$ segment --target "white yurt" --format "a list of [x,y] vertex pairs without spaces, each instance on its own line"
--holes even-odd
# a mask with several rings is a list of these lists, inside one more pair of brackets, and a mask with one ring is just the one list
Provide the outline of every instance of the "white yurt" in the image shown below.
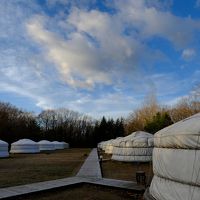
[[54,144],[51,144],[53,143],[47,140],[42,140],[38,142],[40,152],[41,151],[46,151],[55,150],[55,148]]
[[54,141],[51,143],[53,144],[55,149],[64,149],[65,147],[63,146],[65,146],[62,142]]
[[98,143],[97,148],[101,150],[103,150],[103,145],[105,141],[101,141],[103,142]]
[[105,153],[108,154],[112,154],[113,153],[114,143],[121,139],[123,137],[118,137],[118,138],[110,140],[106,143],[105,148]]
[[165,128],[157,132],[154,137],[154,143],[155,147],[153,151],[153,166],[154,176],[150,186],[149,193],[149,199],[146,195],[146,199],[165,200],[200,200],[200,113],[179,122]]
[[19,140],[11,144],[11,148],[10,153],[36,153],[40,152],[39,147],[39,145],[35,142],[29,139],[22,139],[20,140]]
[[0,140],[0,158],[5,157],[9,157],[8,148],[8,143],[4,141]]
[[153,142],[153,135],[149,133],[142,131],[137,131],[125,137],[115,141],[113,144],[113,154],[111,159],[114,160],[118,161],[131,162],[148,162],[152,160]]
[[98,144],[98,148],[104,151],[105,149],[105,145],[107,141],[103,141],[99,143]]
[[68,149],[69,147],[69,143],[67,143],[63,141],[60,143],[63,143],[65,149]]
[[101,150],[105,151],[107,147],[108,144],[109,146],[114,139],[109,139],[111,140],[103,141],[99,144],[101,145],[99,145]]

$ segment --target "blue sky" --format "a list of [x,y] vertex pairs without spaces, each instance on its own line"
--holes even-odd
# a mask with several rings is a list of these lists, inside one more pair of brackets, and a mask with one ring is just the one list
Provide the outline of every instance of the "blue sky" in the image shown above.
[[50,109],[64,107],[87,114],[97,118],[103,115],[113,117],[125,116],[133,110],[138,108],[146,95],[155,92],[161,104],[173,105],[181,98],[187,96],[199,81],[200,73],[199,51],[200,47],[200,0],[167,0],[163,1],[155,0],[54,0],[1,0],[0,5],[0,101],[9,102],[21,108],[38,113],[43,109]]

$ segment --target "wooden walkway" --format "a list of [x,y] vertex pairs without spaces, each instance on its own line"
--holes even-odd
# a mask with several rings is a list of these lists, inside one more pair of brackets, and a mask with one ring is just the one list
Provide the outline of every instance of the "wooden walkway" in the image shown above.
[[78,177],[93,178],[91,177],[96,178],[102,178],[102,177],[99,161],[98,157],[97,150],[95,147],[91,152],[87,159],[86,159],[84,163],[79,171],[76,176]]
[[29,184],[17,186],[4,188],[0,189],[0,199],[5,199],[26,194],[27,194],[54,189],[82,183],[87,183],[105,186],[119,188],[131,190],[136,191],[142,193],[146,189],[142,186],[138,186],[135,182],[130,181],[126,181],[111,179],[102,178],[102,176],[96,147],[91,152],[87,159],[85,161],[80,170],[75,177],[66,178],[49,181],[40,182],[36,183]]

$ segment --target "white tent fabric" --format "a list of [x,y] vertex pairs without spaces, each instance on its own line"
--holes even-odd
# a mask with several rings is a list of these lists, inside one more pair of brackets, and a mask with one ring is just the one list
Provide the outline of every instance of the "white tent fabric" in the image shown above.
[[62,142],[54,141],[51,143],[53,144],[55,149],[64,149],[65,148],[63,143]]
[[155,147],[153,151],[153,165],[154,177],[151,184],[150,189],[150,194],[157,200],[198,200],[200,199],[200,113],[197,114],[161,130],[155,134],[154,141]]
[[104,151],[105,151],[106,147],[113,139],[107,141],[103,141],[98,144],[98,148],[99,148]]
[[4,141],[0,140],[0,157],[8,157],[9,156],[8,149],[8,143]]
[[42,140],[38,142],[40,152],[41,151],[46,151],[51,150],[55,150],[55,148],[54,144],[51,144],[53,143],[47,140]]
[[197,114],[192,116],[176,123],[161,130],[156,133],[154,137],[154,142],[156,147],[175,148],[194,149],[200,149],[200,113]]
[[119,137],[115,139],[112,139],[108,141],[107,142],[105,145],[105,153],[110,154],[112,154],[113,153],[114,143],[122,138],[123,137]]
[[113,154],[111,159],[114,160],[128,162],[148,162],[152,160],[152,155],[153,143],[152,141],[153,135],[149,133],[141,131],[137,131],[125,137],[115,141],[113,144],[114,148],[113,149]]
[[151,181],[150,194],[157,200],[199,200],[200,198],[200,191],[199,187],[186,184],[159,177],[155,175],[154,176],[152,182]]
[[39,147],[39,145],[35,142],[29,139],[22,139],[20,140],[19,140],[11,144],[11,148],[10,153],[36,153],[40,152]]
[[182,183],[200,186],[200,150],[175,149],[159,148],[154,148],[153,153],[154,151],[153,155],[157,155],[153,157],[153,169],[154,173],[160,177],[164,177],[171,180],[177,181]]
[[63,143],[65,149],[69,148],[69,143],[67,143],[63,141],[64,142],[60,142]]

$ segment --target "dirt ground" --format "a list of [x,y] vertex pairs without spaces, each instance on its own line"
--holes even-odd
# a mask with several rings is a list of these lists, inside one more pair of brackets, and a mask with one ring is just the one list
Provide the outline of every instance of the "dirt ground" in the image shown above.
[[58,150],[46,153],[30,154],[11,154],[9,158],[0,159],[0,188],[25,184],[43,181],[51,180],[68,177],[76,175],[84,161],[90,153],[91,149],[87,148],[71,148],[73,149]]
[[[132,181],[136,181],[136,171],[144,171],[146,176],[146,184],[149,185],[153,176],[152,164],[150,163],[131,163],[127,162],[113,161],[108,158],[111,158],[111,155],[101,153],[102,157],[103,155],[103,160],[101,163],[102,173],[104,178],[108,178],[124,180]],[[105,162],[104,160],[105,158]]]
[[103,186],[99,186],[87,184],[82,184],[78,186],[64,188],[57,190],[53,191],[49,191],[36,194],[29,195],[29,196],[14,198],[16,200],[51,200],[60,199],[67,200],[71,199],[76,200],[142,200],[142,195],[136,194],[135,193],[117,189],[104,187]]

